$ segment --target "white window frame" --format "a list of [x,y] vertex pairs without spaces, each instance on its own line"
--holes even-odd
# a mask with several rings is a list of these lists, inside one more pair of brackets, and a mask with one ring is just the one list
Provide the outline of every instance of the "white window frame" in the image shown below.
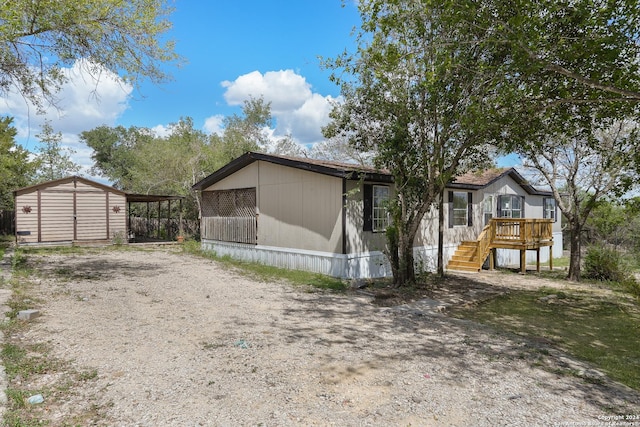
[[[520,195],[505,194],[500,196],[500,202],[504,201],[508,196],[509,200],[506,209],[503,205],[499,207],[502,218],[523,218],[523,207],[524,201]],[[520,205],[519,209],[513,209],[514,200],[517,200]],[[515,217],[513,215],[514,210],[515,211],[519,212],[519,216]]]
[[555,198],[551,197],[544,197],[543,202],[543,218],[552,219],[555,223],[557,220],[557,214],[556,216],[557,211],[556,202]]
[[389,216],[387,207],[390,197],[390,190],[388,186],[376,185],[372,185],[372,232],[381,232],[385,231],[389,224]]
[[[453,208],[453,227],[467,227],[469,223],[468,218],[469,213],[468,192],[457,191],[453,191],[452,210]],[[464,208],[460,207],[456,207],[456,199],[460,199],[464,201]],[[461,215],[456,216],[456,213],[461,213],[464,209],[464,216],[459,216]],[[464,221],[459,221],[462,219]]]
[[[495,198],[494,194],[485,194],[484,197],[482,208],[483,221],[483,225],[489,224],[491,218],[495,216],[494,210],[495,206],[494,202]],[[487,217],[488,214],[488,219]]]

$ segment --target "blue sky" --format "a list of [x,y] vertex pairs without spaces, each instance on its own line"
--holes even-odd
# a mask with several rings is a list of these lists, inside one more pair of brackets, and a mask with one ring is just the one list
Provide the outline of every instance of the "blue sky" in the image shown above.
[[64,143],[75,151],[73,159],[83,166],[86,175],[91,164],[91,150],[80,142],[78,136],[81,132],[101,125],[150,127],[161,135],[167,132],[167,127],[182,117],[191,117],[196,127],[209,133],[219,132],[222,117],[241,112],[242,103],[250,96],[262,96],[271,103],[275,126],[271,131],[274,138],[290,134],[297,142],[307,145],[322,141],[321,127],[327,124],[331,101],[339,96],[339,88],[329,80],[330,72],[321,68],[319,57],[335,57],[345,50],[354,48],[353,29],[359,25],[360,19],[356,6],[350,1],[332,0],[311,1],[299,0],[261,0],[196,2],[187,0],[174,0],[173,28],[167,36],[176,41],[176,52],[186,60],[180,68],[168,67],[167,71],[173,75],[173,81],[160,85],[144,82],[138,91],[126,86],[116,75],[106,75],[97,83],[82,73],[80,63],[68,70],[70,81],[60,92],[60,109],[49,108],[45,116],[36,115],[33,107],[15,94],[0,100],[0,115],[13,115],[19,134],[19,142],[33,152],[38,146],[37,134],[45,118],[51,121],[55,131],[62,132]]

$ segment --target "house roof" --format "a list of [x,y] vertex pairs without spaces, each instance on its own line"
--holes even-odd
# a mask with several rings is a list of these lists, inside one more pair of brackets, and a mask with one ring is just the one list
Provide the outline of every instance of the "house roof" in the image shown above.
[[468,189],[472,190],[481,189],[486,187],[506,176],[510,177],[524,189],[528,194],[537,195],[552,195],[549,191],[540,190],[531,185],[517,170],[512,168],[494,168],[476,172],[468,172],[457,177],[447,185],[448,188],[461,189]]
[[353,180],[363,179],[369,181],[392,183],[394,178],[386,172],[370,167],[353,164],[314,159],[292,157],[252,152],[248,152],[224,166],[191,187],[195,190],[202,190],[216,183],[256,161],[263,161],[326,175]]
[[[349,163],[345,163],[314,159],[293,157],[259,153],[255,152],[247,152],[242,156],[232,161],[192,186],[193,190],[202,190],[218,182],[256,161],[263,161],[345,179],[356,180],[362,179],[370,181],[393,183],[393,176],[387,171]],[[483,188],[508,175],[530,194],[535,195],[550,195],[550,192],[538,190],[534,187],[519,173],[513,168],[494,168],[479,172],[468,172],[456,178],[446,186],[449,188],[475,190]]]

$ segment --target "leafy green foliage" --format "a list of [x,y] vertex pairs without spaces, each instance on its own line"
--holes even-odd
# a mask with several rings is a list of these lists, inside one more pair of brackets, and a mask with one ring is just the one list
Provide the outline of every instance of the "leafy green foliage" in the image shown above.
[[594,245],[588,248],[584,260],[584,276],[587,278],[600,281],[615,282],[623,284],[636,281],[630,273],[630,267],[624,258],[619,252],[612,248],[601,245]]
[[395,230],[388,249],[399,254],[391,257],[395,283],[402,285],[414,281],[413,243],[423,217],[437,201],[449,180],[462,173],[487,166],[493,151],[487,144],[500,136],[503,130],[499,123],[488,119],[504,103],[497,88],[505,85],[505,75],[494,71],[503,58],[481,41],[490,37],[492,29],[474,25],[467,25],[458,18],[460,11],[454,3],[402,1],[390,2],[380,0],[360,3],[362,27],[358,37],[358,50],[354,55],[345,54],[325,64],[337,71],[332,78],[341,86],[344,102],[333,110],[331,124],[324,130],[327,137],[348,139],[358,150],[375,152],[374,163],[393,174],[397,194],[389,207]]
[[606,200],[600,201],[594,209],[587,221],[587,226],[592,233],[590,237],[591,242],[612,245],[616,248],[634,252],[640,254],[640,198],[637,197],[617,202]]
[[33,183],[36,170],[39,166],[39,161],[31,158],[29,152],[15,142],[17,131],[12,125],[13,119],[9,117],[0,117],[0,210],[12,210],[14,205],[13,191],[20,188],[25,187]]
[[69,148],[61,146],[62,136],[60,132],[55,133],[50,122],[47,121],[43,124],[41,133],[35,136],[40,139],[38,158],[40,162],[37,177],[37,181],[44,182],[64,178],[68,176],[77,174],[80,171],[81,167],[70,159],[75,152]]
[[81,140],[94,150],[92,156],[94,163],[93,171],[112,181],[116,187],[129,192],[144,194],[164,194],[185,196],[183,217],[189,219],[198,219],[199,200],[191,188],[196,183],[230,161],[250,150],[255,151],[267,143],[263,128],[271,122],[270,104],[261,99],[251,99],[245,102],[242,115],[234,115],[225,119],[223,135],[208,135],[194,127],[193,119],[186,117],[168,126],[168,136],[158,136],[150,129],[131,127],[127,129],[123,127],[111,128],[104,126],[80,133]]
[[135,84],[144,76],[155,82],[165,81],[169,76],[161,69],[161,64],[176,61],[177,57],[173,51],[174,43],[163,36],[171,26],[167,18],[171,11],[165,0],[134,0],[125,2],[118,0],[15,0],[3,3],[0,14],[0,89],[4,92],[14,88],[41,108],[43,99],[55,103],[55,92],[66,79],[60,68],[71,64],[76,60],[97,79],[105,69],[124,76],[125,81]]
[[[493,150],[514,151],[533,157],[546,153],[543,143],[563,147],[564,140],[580,141],[583,147],[596,148],[595,132],[613,125],[615,121],[637,114],[640,97],[640,42],[640,10],[634,2],[612,1],[513,2],[504,0],[441,2],[426,0],[374,0],[359,3],[363,26],[357,35],[358,49],[355,54],[346,53],[325,63],[338,72],[332,77],[341,87],[345,102],[334,111],[325,136],[346,136],[356,148],[376,152],[375,163],[393,173],[398,192],[391,214],[398,231],[399,265],[392,266],[397,283],[414,280],[411,248],[416,231],[424,214],[434,203],[448,181],[466,170],[485,165]],[[605,150],[612,155],[600,163],[610,170],[626,170],[624,160],[635,155],[615,137]],[[614,179],[620,189],[633,181],[621,174]]]

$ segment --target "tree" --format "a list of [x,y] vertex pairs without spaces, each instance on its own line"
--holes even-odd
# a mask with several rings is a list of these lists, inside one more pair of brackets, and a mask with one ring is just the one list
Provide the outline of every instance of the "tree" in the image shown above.
[[130,173],[133,185],[131,190],[145,194],[168,194],[186,196],[185,210],[187,218],[197,218],[200,211],[200,201],[191,189],[193,185],[224,164],[219,160],[218,153],[214,152],[208,136],[203,132],[194,128],[193,121],[189,116],[169,126],[170,134],[162,138],[157,137],[135,148],[134,159]]
[[266,151],[269,145],[269,136],[266,130],[270,127],[272,123],[271,108],[270,103],[264,101],[263,97],[257,98],[252,97],[244,102],[242,111],[242,115],[234,114],[223,119],[223,124],[224,132],[221,138],[214,137],[212,141],[216,146],[216,149],[221,153],[223,158],[229,161],[238,157],[249,151],[254,151],[261,150]]
[[348,139],[343,137],[334,137],[314,144],[311,150],[311,158],[340,162],[352,163],[364,166],[373,166],[373,152],[365,152],[357,149],[352,145],[350,144]]
[[38,158],[40,163],[37,175],[38,181],[47,181],[59,179],[75,174],[82,168],[71,160],[71,156],[76,152],[69,148],[61,146],[62,136],[60,132],[54,133],[53,128],[49,121],[45,121],[40,134],[35,136],[40,139],[40,146],[38,149]]
[[101,126],[94,129],[82,132],[79,137],[87,146],[93,149],[91,157],[94,163],[91,171],[110,180],[116,188],[126,191],[130,191],[137,186],[132,175],[135,170],[137,151],[146,144],[150,144],[155,138],[151,130],[144,128],[134,127],[126,128],[119,126],[113,128],[106,126]]
[[347,72],[343,78],[333,77],[341,86],[344,102],[333,110],[331,124],[324,129],[325,136],[346,138],[359,150],[374,152],[374,164],[389,171],[394,177],[396,196],[389,204],[392,223],[387,230],[389,256],[396,286],[415,281],[413,246],[416,234],[425,215],[439,200],[447,183],[455,176],[484,163],[489,151],[484,143],[493,139],[499,127],[485,120],[493,106],[498,104],[496,88],[505,77],[493,70],[500,59],[478,42],[461,43],[461,39],[482,40],[488,36],[482,29],[477,30],[460,25],[452,10],[434,3],[405,0],[390,2],[378,0],[359,4],[363,22],[356,55],[344,55],[326,64],[334,69]]
[[526,159],[527,164],[537,175],[539,183],[550,187],[558,206],[567,220],[570,237],[570,264],[568,274],[568,280],[579,281],[581,277],[581,237],[584,227],[592,212],[604,198],[611,196],[620,197],[631,188],[637,178],[637,166],[634,160],[634,153],[640,150],[640,130],[632,123],[621,121],[615,123],[608,128],[595,131],[588,130],[581,134],[573,135],[560,134],[550,138],[544,143],[532,147],[522,146],[521,153]]
[[13,209],[14,205],[14,201],[12,192],[17,189],[27,186],[33,183],[34,177],[40,161],[32,159],[29,152],[15,142],[17,131],[12,125],[13,119],[10,117],[2,117],[0,120],[0,211]]
[[137,84],[143,76],[155,82],[165,81],[169,77],[161,68],[161,64],[178,60],[173,50],[175,44],[163,36],[171,26],[167,18],[171,11],[164,0],[133,0],[129,1],[111,0],[9,0],[0,9],[0,90],[6,92],[13,88],[42,108],[42,99],[55,103],[55,92],[66,79],[60,68],[81,59],[81,65],[97,79],[105,69],[121,75],[128,82]]
[[568,141],[617,119],[637,115],[640,92],[640,10],[635,2],[578,0],[574,1],[513,2],[504,0],[440,2],[431,0],[373,0],[360,3],[362,22],[357,51],[327,62],[328,66],[340,72],[333,77],[341,86],[345,104],[333,113],[333,122],[327,129],[327,135],[343,134],[358,148],[375,149],[377,164],[392,171],[399,193],[391,207],[394,223],[389,235],[399,241],[400,276],[393,275],[399,283],[412,279],[410,241],[421,218],[450,178],[477,163],[485,153],[477,144],[488,143],[508,151],[525,146],[531,152],[543,152],[546,140],[563,134]]
[[297,157],[308,157],[309,153],[305,147],[298,143],[293,139],[291,135],[286,135],[285,137],[279,139],[275,143],[268,151],[273,154],[278,155]]

